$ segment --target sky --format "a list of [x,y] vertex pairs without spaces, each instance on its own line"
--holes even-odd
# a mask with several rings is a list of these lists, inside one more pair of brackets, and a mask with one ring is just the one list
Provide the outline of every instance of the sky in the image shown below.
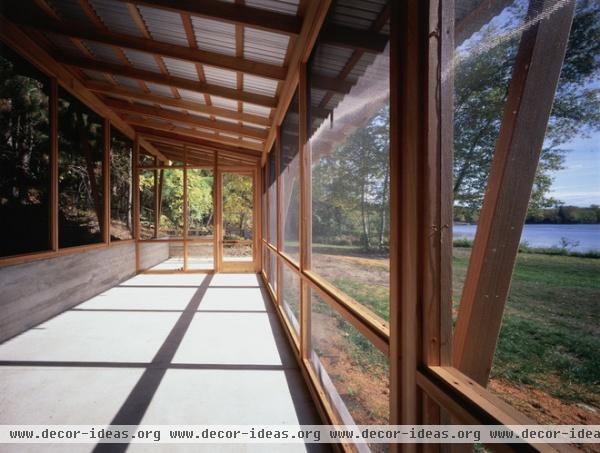
[[554,182],[549,195],[560,200],[568,205],[585,206],[592,204],[600,204],[600,131],[589,138],[579,138],[560,147],[571,150],[565,155],[564,169],[554,173]]

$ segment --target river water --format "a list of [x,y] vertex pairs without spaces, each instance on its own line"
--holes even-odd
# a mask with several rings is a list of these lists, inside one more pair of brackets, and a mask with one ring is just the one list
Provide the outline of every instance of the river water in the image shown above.
[[[584,252],[594,250],[600,250],[600,224],[578,224],[574,225],[560,224],[525,224],[521,238],[521,242],[527,242],[530,247],[546,247],[561,246],[561,237],[570,242],[569,249],[573,251]],[[461,238],[474,239],[477,225],[454,224],[453,229],[453,234],[455,239]]]

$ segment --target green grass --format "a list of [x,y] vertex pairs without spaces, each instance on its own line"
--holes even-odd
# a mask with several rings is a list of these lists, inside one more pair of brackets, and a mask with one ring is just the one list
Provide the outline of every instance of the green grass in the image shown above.
[[[491,373],[493,377],[504,379],[517,386],[527,385],[540,389],[564,401],[584,402],[600,407],[600,260],[566,253],[550,253],[545,249],[538,253],[531,249],[527,249],[518,255],[497,348]],[[340,277],[331,282],[337,287],[385,319],[389,319],[389,289],[349,277]],[[346,340],[348,350],[365,369],[381,365],[381,357],[358,331],[340,319],[339,326],[347,333]],[[457,311],[471,250],[467,245],[454,247],[453,256],[453,286],[454,316]],[[365,275],[377,270],[376,265],[362,264]],[[348,251],[348,247],[340,247],[340,255]]]
[[[578,257],[527,253],[518,256],[491,374],[495,377],[503,378],[517,385],[524,384],[539,388],[554,396],[566,401],[579,401],[600,405],[600,273],[600,261]],[[454,248],[454,302],[458,303],[470,253],[468,249]]]

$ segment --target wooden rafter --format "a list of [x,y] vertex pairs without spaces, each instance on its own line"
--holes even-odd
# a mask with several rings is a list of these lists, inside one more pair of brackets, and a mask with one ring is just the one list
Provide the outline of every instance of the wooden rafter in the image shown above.
[[150,71],[138,69],[116,64],[103,62],[87,58],[73,57],[62,55],[55,56],[59,61],[67,65],[87,69],[99,71],[165,85],[232,99],[268,107],[273,107],[277,105],[277,99],[267,96],[250,93],[238,90],[196,81],[180,77],[166,75]]
[[229,3],[213,0],[204,0],[200,1],[192,0],[180,0],[176,2],[168,0],[133,0],[134,3],[155,7],[156,8],[210,18],[229,23],[246,25],[259,29],[287,34],[299,34],[302,20],[295,16],[233,3]]
[[141,114],[148,117],[161,118],[178,122],[215,130],[234,133],[240,135],[260,139],[265,139],[267,134],[266,130],[246,127],[231,123],[203,118],[198,116],[139,104],[132,104],[121,101],[105,100],[106,104],[115,110],[120,112]]
[[171,97],[158,95],[124,87],[108,85],[106,83],[94,81],[87,81],[83,83],[89,90],[107,95],[114,95],[132,100],[138,100],[150,102],[166,106],[170,106],[201,113],[233,119],[239,121],[261,125],[269,125],[270,121],[263,116],[245,113],[240,113],[234,110],[217,107],[183,99],[178,99]]
[[141,130],[154,130],[170,132],[174,132],[180,135],[187,136],[229,145],[256,150],[262,150],[262,144],[252,141],[242,140],[221,135],[206,133],[172,124],[138,117],[130,117],[126,115],[124,117],[125,121],[133,126],[137,126],[137,128],[144,128]]
[[10,17],[16,22],[29,28],[66,36],[72,38],[81,39],[129,49],[152,53],[156,55],[174,58],[255,75],[276,80],[284,80],[286,73],[286,68],[269,64],[251,61],[238,56],[234,57],[184,46],[161,42],[156,40],[118,33],[97,28],[93,29],[82,25],[45,18],[34,18]]

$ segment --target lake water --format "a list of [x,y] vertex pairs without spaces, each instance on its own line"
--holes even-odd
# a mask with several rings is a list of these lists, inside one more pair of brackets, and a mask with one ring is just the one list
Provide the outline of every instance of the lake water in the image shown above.
[[[560,246],[561,238],[565,238],[572,243],[578,242],[578,245],[569,248],[573,251],[585,252],[592,250],[600,250],[600,224],[555,225],[529,224],[525,224],[521,238],[521,242],[527,242],[530,247],[547,247]],[[468,225],[460,224],[453,226],[453,235],[455,239],[461,238],[474,239],[477,225]]]

